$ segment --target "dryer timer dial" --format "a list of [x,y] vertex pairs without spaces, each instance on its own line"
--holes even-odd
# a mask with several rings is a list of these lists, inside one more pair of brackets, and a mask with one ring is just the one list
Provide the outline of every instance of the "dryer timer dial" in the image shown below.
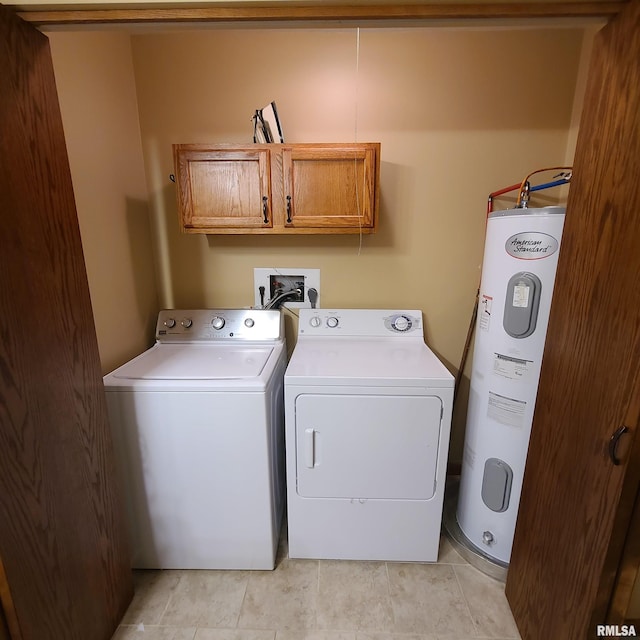
[[391,325],[392,329],[399,332],[406,332],[412,328],[412,319],[405,315],[400,315],[392,320]]

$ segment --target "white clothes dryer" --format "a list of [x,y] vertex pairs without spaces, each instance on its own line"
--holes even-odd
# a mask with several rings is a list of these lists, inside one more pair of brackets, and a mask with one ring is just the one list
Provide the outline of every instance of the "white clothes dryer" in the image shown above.
[[279,310],[163,310],[158,317],[155,346],[104,377],[104,382],[117,462],[126,501],[134,567],[169,569],[274,569],[285,499],[283,379],[286,362],[283,318]]
[[287,461],[287,486],[289,557],[436,562],[438,553],[452,410],[454,378],[424,342],[421,311],[359,310],[321,310],[301,309],[297,343],[285,374],[285,422]]

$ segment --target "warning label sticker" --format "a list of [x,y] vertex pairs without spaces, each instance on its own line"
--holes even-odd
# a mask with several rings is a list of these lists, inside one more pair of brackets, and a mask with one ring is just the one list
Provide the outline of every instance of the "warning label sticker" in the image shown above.
[[529,301],[530,287],[525,285],[519,285],[514,286],[513,293],[513,301],[512,303],[513,307],[526,308],[529,306]]
[[490,321],[491,317],[491,311],[493,299],[492,297],[483,294],[481,298],[480,305],[480,315],[479,324],[481,329],[487,331],[489,330]]
[[512,380],[522,380],[528,378],[532,367],[533,362],[516,358],[498,353],[495,353],[493,368],[493,373],[498,376]]
[[526,407],[526,402],[511,398],[506,397],[489,391],[488,410],[487,415],[498,422],[509,426],[522,427],[524,423],[524,415]]

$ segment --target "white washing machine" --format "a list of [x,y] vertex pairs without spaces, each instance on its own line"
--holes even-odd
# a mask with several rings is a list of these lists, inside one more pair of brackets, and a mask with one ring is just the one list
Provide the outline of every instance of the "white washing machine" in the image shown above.
[[189,569],[274,569],[285,499],[283,377],[286,364],[283,318],[279,310],[164,310],[159,313],[155,346],[103,378],[119,471],[126,497],[134,568]]
[[455,379],[424,342],[421,311],[353,310],[323,310],[301,309],[299,323],[298,340],[285,374],[285,423],[287,458],[287,491],[289,557],[436,562],[438,554]]

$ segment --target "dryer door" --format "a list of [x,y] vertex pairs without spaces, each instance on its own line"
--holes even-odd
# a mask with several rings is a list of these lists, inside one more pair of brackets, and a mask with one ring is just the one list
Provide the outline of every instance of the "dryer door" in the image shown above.
[[303,497],[362,499],[429,499],[434,495],[442,403],[438,396],[390,396],[301,394],[296,399],[296,419],[297,493]]

